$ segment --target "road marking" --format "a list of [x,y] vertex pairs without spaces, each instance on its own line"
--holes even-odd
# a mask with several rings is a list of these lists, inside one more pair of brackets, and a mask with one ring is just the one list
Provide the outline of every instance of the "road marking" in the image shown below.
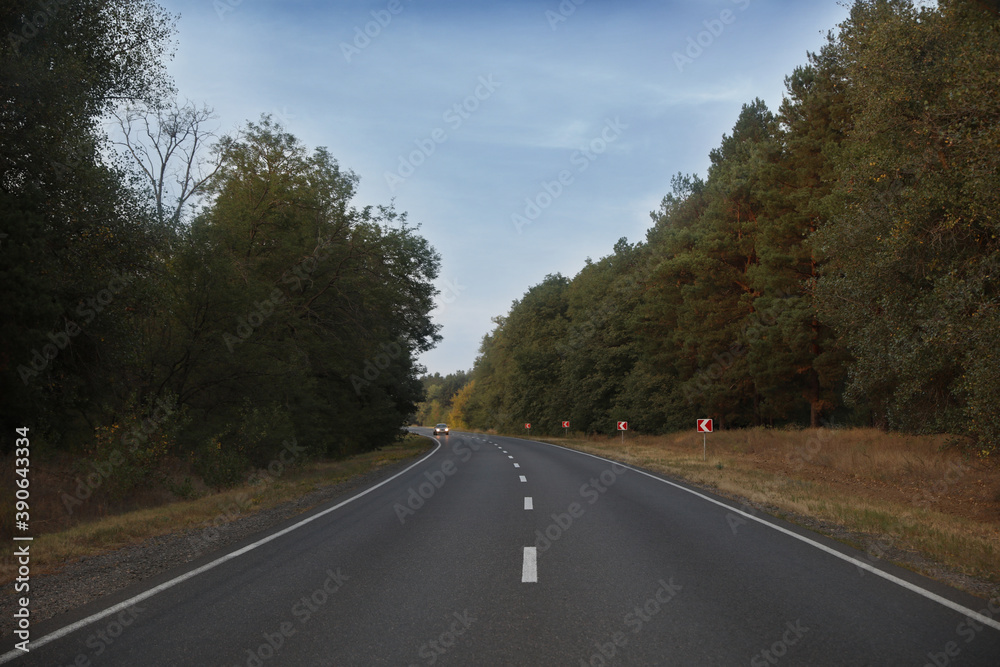
[[509,460],[510,459],[511,459],[515,458],[511,455],[508,455]]
[[823,551],[835,557],[848,562],[863,570],[867,571],[961,614],[1000,631],[1000,622],[992,618],[896,576],[814,540],[720,501],[694,490],[644,471],[616,461],[545,442],[525,440],[525,441],[559,448],[568,451],[622,467],[691,494],[755,522],[762,524]]
[[517,463],[515,463],[513,464],[515,468],[520,468],[520,465]]
[[523,482],[527,482],[526,476],[521,475],[520,477],[520,481]]
[[524,509],[527,510],[533,510],[533,501],[532,497],[525,497],[524,500]]
[[506,450],[503,450],[501,451],[505,454],[509,453]]
[[537,551],[536,547],[524,547],[522,571],[522,583],[537,583]]
[[[304,519],[290,526],[197,568],[189,571],[157,586],[126,600],[39,638],[31,640],[29,647],[33,650],[59,639],[83,627],[131,607],[162,592],[253,550],[336,510],[396,479],[422,463],[435,454],[442,446],[439,439],[425,435],[438,443],[430,453],[398,473],[336,505]],[[0,656],[0,665],[23,655],[22,651],[15,649]]]

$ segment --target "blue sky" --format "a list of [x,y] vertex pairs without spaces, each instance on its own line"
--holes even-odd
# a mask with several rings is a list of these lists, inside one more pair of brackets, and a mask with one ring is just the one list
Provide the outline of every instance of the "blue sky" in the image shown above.
[[325,2],[298,0],[159,0],[170,13],[180,14],[178,51],[169,68],[182,98],[214,107],[226,132],[270,112],[309,147],[326,146],[342,165],[361,176],[356,206],[395,202],[443,257],[435,316],[445,340],[420,359],[431,373],[470,369],[493,316],[507,313],[513,301],[550,272],[574,276],[589,258],[606,256],[620,237],[641,241],[674,173],[706,173],[709,153],[731,129],[743,104],[761,96],[773,111],[781,103],[784,77],[822,45],[827,32],[846,16],[847,9],[833,0],[685,0],[653,2],[552,0],[499,2],[396,0]]

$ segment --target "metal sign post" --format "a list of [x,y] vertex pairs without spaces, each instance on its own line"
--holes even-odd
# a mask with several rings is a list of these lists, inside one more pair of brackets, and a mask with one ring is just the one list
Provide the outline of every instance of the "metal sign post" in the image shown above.
[[697,424],[697,431],[703,433],[703,460],[707,462],[707,433],[713,431],[713,419],[697,419],[696,426]]

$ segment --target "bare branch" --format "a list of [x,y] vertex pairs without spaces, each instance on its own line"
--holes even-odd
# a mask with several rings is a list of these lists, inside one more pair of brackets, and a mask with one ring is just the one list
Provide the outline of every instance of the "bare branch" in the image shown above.
[[112,112],[121,134],[114,141],[133,161],[149,184],[160,224],[180,225],[185,207],[205,193],[212,179],[220,169],[222,161],[222,151],[210,152],[210,145],[217,136],[208,124],[217,118],[208,106],[198,107],[193,102],[186,102],[182,105],[173,101],[156,107],[127,105]]

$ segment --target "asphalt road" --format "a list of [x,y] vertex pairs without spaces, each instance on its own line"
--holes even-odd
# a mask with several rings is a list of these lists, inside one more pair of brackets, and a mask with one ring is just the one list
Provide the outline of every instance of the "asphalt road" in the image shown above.
[[1000,599],[990,604],[882,562],[821,536],[676,483],[585,454],[526,440],[455,433],[437,438],[442,445],[403,472],[349,500],[321,508],[278,529],[71,615],[34,626],[32,650],[11,664],[52,665],[536,665],[1000,665]]

